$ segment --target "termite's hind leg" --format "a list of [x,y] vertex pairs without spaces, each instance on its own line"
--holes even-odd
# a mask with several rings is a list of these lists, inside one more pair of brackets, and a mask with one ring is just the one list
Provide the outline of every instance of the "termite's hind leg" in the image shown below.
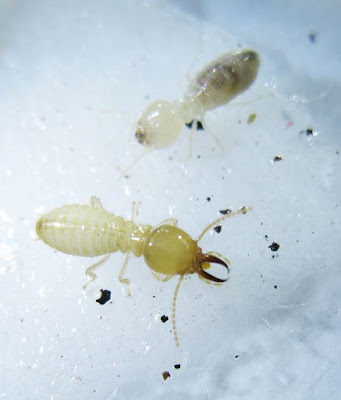
[[119,281],[127,285],[127,295],[130,296],[131,296],[131,288],[130,281],[129,279],[124,277],[124,275],[128,265],[130,257],[130,253],[129,251],[126,255],[123,265],[119,274]]
[[131,216],[131,220],[134,222],[135,217],[138,215],[139,209],[141,203],[137,201],[133,201],[135,202],[132,202],[132,209]]
[[83,284],[83,290],[87,290],[86,289],[89,284],[97,279],[97,276],[93,271],[106,262],[110,257],[110,253],[108,254],[107,254],[103,257],[97,262],[91,266],[86,269],[85,274],[91,278],[84,286]]
[[99,198],[95,196],[92,196],[90,199],[90,204],[92,208],[94,208],[103,209],[103,206]]
[[200,121],[201,126],[201,130],[202,130],[212,138],[215,142],[217,147],[222,151],[224,150],[224,147],[216,135],[212,133],[210,129],[209,129],[207,124],[203,116],[202,117]]

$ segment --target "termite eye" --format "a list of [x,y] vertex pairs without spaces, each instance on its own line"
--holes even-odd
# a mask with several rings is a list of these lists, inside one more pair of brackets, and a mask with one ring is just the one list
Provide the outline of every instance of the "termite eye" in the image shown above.
[[142,128],[138,128],[135,133],[135,138],[137,139],[138,143],[143,144],[145,144],[146,140],[146,135],[143,129]]

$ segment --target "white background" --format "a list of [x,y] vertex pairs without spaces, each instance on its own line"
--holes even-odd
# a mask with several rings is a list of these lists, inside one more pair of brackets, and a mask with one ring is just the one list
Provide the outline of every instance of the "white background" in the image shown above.
[[[340,122],[340,1],[171,1],[39,0],[26,1],[2,0],[0,12],[1,202],[0,295],[0,399],[44,399],[203,399],[337,399],[340,391]],[[117,252],[98,272],[99,277],[85,296],[81,288],[87,279],[83,271],[93,260],[62,254],[35,240],[34,226],[39,215],[61,205],[75,203],[88,204],[91,195],[100,197],[106,210],[129,219],[132,201],[142,202],[136,222],[155,225],[170,217],[178,218],[179,226],[195,237],[224,209],[252,205],[253,212],[224,222],[220,235],[213,231],[202,240],[203,251],[217,250],[233,262],[229,281],[219,287],[205,284],[195,276],[188,277],[181,287],[178,300],[177,320],[181,349],[176,349],[171,331],[171,318],[164,324],[159,318],[164,314],[171,317],[171,303],[177,278],[164,283],[155,280],[143,260],[132,257],[126,274],[132,280],[132,297],[128,299],[117,277],[125,256]],[[261,66],[256,83],[234,102],[206,114],[206,124],[224,148],[217,148],[214,138],[201,132],[194,136],[191,159],[189,155],[189,131],[185,128],[179,140],[169,149],[145,154],[134,138],[134,124],[151,100],[181,98],[193,74],[220,54],[250,47],[260,54]],[[111,301],[102,306],[95,302],[100,288],[111,290]],[[267,248],[274,241],[281,245],[276,253]],[[258,114],[254,124],[246,124],[249,114]],[[164,382],[161,372],[169,370],[171,377]],[[315,135],[301,133],[311,127]],[[274,156],[281,156],[283,161],[273,162]]]

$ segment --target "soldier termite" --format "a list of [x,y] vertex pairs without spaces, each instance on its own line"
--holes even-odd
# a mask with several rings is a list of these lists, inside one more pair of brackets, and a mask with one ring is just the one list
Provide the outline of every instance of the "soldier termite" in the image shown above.
[[[129,286],[130,280],[124,277],[128,262],[131,253],[138,257],[142,256],[155,277],[160,281],[164,282],[176,275],[180,276],[173,298],[172,310],[174,338],[177,346],[179,345],[175,321],[176,302],[179,289],[185,275],[196,273],[204,280],[219,283],[224,282],[228,279],[221,279],[209,274],[206,270],[210,267],[210,263],[215,263],[223,265],[229,273],[229,261],[214,252],[203,253],[198,243],[206,233],[218,223],[237,214],[246,214],[250,208],[244,207],[221,217],[208,225],[195,241],[183,230],[177,227],[177,220],[169,218],[154,228],[150,225],[137,225],[132,221],[127,221],[106,211],[98,198],[92,196],[90,206],[76,204],[63,206],[55,209],[40,217],[36,224],[37,236],[54,249],[68,254],[80,256],[93,257],[104,255],[99,261],[86,269],[86,273],[91,279],[84,287],[97,278],[94,271],[109,258],[111,253],[118,251],[127,254],[119,275],[119,281]],[[137,211],[134,203],[133,210]]]
[[236,53],[228,53],[220,57],[209,64],[199,72],[189,87],[185,95],[183,100],[176,100],[171,102],[163,100],[159,100],[154,102],[146,108],[138,121],[135,135],[138,142],[148,147],[159,149],[168,147],[174,143],[180,134],[184,124],[189,124],[192,120],[196,121],[192,128],[196,129],[197,121],[202,118],[206,112],[214,109],[225,104],[244,91],[253,83],[257,75],[259,66],[259,58],[257,52],[250,50],[246,50]]

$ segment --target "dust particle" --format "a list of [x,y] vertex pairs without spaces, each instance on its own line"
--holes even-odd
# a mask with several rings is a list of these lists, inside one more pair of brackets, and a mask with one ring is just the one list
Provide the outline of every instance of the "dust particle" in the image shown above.
[[102,305],[103,305],[111,299],[111,291],[107,290],[100,289],[101,293],[101,294],[100,298],[95,301]]

